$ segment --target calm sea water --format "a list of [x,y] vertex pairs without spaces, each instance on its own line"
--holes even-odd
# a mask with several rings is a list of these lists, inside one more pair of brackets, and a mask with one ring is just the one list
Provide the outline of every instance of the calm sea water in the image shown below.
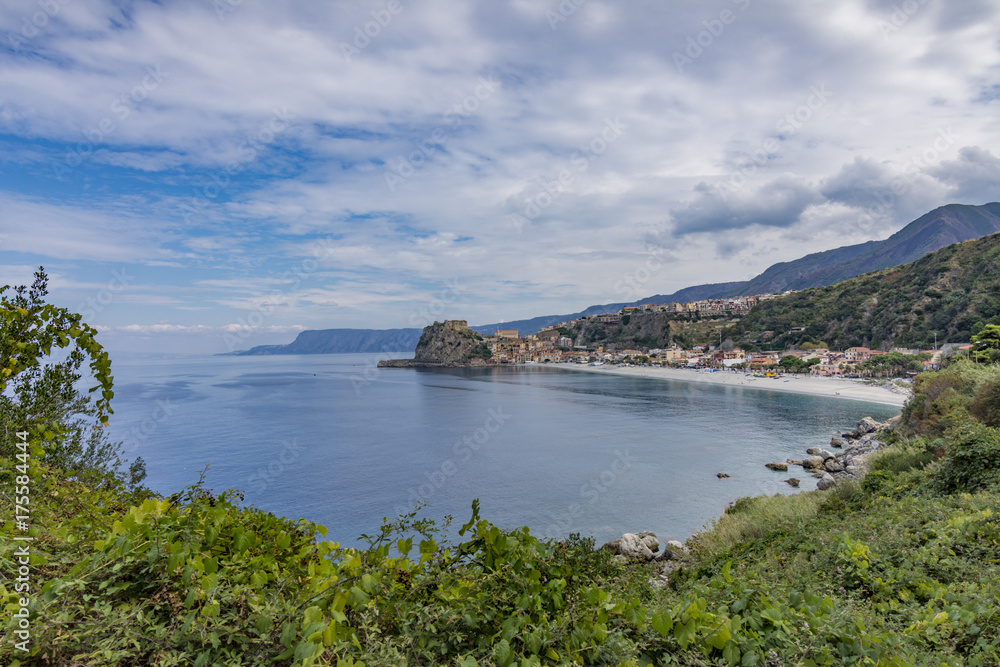
[[[425,515],[438,519],[450,513],[459,525],[468,518],[472,499],[480,498],[483,517],[508,528],[527,524],[535,534],[561,538],[575,531],[604,542],[627,531],[654,530],[662,539],[684,539],[720,514],[726,504],[740,496],[795,492],[781,480],[791,475],[764,469],[766,462],[803,457],[806,447],[826,445],[835,431],[851,428],[864,415],[883,420],[899,411],[890,406],[749,389],[592,374],[542,366],[445,370],[375,369],[378,355],[308,355],[117,360],[114,364],[116,391],[110,436],[123,441],[130,457],[143,456],[148,470],[147,485],[166,495],[195,483],[207,464],[207,489],[243,489],[247,503],[292,518],[304,517],[328,527],[330,538],[348,544],[419,501],[429,502]],[[803,488],[815,488],[815,479],[798,471]],[[730,473],[731,479],[717,479],[717,472]]]

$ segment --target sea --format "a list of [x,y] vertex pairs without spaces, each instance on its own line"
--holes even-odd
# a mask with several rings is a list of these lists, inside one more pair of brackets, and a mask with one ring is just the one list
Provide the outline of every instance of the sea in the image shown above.
[[216,494],[230,488],[242,491],[245,503],[293,519],[303,518],[327,527],[327,539],[357,547],[360,535],[377,533],[382,523],[421,506],[419,515],[443,523],[450,515],[453,529],[468,520],[473,499],[479,499],[481,516],[504,528],[528,526],[535,535],[562,539],[574,532],[602,543],[626,532],[653,531],[662,539],[685,539],[713,522],[735,498],[798,492],[783,480],[796,475],[801,481],[800,490],[815,488],[816,480],[796,467],[786,474],[765,469],[765,463],[803,457],[808,446],[828,446],[832,436],[869,415],[880,421],[899,413],[894,406],[755,389],[581,372],[544,364],[474,369],[378,369],[381,354],[333,354],[290,356],[133,357],[114,361],[115,394],[109,431],[130,459],[141,455],[147,468],[146,486],[165,497],[199,483]]

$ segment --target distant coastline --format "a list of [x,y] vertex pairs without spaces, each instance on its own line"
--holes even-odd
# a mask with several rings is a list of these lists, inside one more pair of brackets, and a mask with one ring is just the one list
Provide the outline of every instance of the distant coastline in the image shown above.
[[892,405],[903,407],[911,392],[896,391],[860,380],[809,376],[753,377],[738,371],[718,371],[649,367],[603,365],[595,366],[571,363],[552,364],[552,368],[664,380],[671,380],[736,387],[757,390],[767,390]]

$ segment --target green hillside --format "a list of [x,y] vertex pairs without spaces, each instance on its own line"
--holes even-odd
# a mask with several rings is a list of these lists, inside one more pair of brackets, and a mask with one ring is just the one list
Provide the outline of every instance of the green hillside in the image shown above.
[[642,349],[666,348],[675,344],[682,347],[688,347],[718,342],[720,334],[736,320],[728,316],[695,317],[685,314],[657,313],[640,313],[633,315],[623,315],[617,323],[602,323],[599,318],[589,317],[566,329],[567,334],[573,337],[575,344],[593,347],[601,346],[610,351],[635,348]]
[[[733,338],[779,350],[805,342],[824,342],[834,349],[863,346],[875,349],[895,346],[928,348],[934,345],[936,333],[938,342],[966,342],[986,324],[1000,322],[1000,233],[955,244],[929,254],[909,264],[867,274],[826,287],[809,289],[761,303],[728,332]],[[804,330],[791,333],[796,327]]]

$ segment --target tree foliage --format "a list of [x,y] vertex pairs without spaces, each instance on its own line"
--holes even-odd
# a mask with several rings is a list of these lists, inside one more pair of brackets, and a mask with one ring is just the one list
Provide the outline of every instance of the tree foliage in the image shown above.
[[970,410],[974,416],[988,426],[993,427],[1000,427],[1000,380],[994,380],[994,381],[983,384],[976,393],[975,397],[970,405]]
[[785,355],[779,360],[778,364],[784,371],[794,373],[807,373],[811,367],[820,363],[820,359],[816,358],[804,360],[794,355]]
[[44,298],[47,294],[47,278],[41,266],[31,287],[21,286],[11,289],[8,284],[0,288],[0,390],[6,389],[8,383],[27,370],[39,368],[54,348],[65,348],[69,350],[70,371],[75,373],[85,358],[89,358],[92,375],[98,384],[91,388],[89,392],[102,391],[94,404],[97,416],[103,423],[111,412],[110,404],[113,394],[109,357],[95,339],[97,331],[81,321],[81,316],[66,309],[45,303]]
[[989,324],[972,337],[973,349],[970,356],[973,359],[981,363],[1000,363],[1000,324]]
[[932,355],[924,353],[924,354],[911,355],[898,352],[892,352],[884,354],[877,355],[857,366],[856,369],[859,374],[867,376],[892,377],[905,377],[911,373],[916,373],[925,370],[922,362],[930,359]]
[[[102,428],[112,412],[110,404],[113,395],[110,359],[96,339],[96,330],[81,321],[80,315],[45,302],[48,280],[43,268],[39,268],[31,286],[0,287],[0,370],[0,423],[8,435],[16,431],[31,431],[35,442],[44,444],[43,462],[58,468],[69,477],[94,485],[125,485],[133,491],[138,491],[146,472],[141,458],[128,464],[119,443],[110,442]],[[76,385],[83,377],[82,366],[89,360],[89,371],[96,382],[89,395],[76,390]],[[0,450],[10,457],[13,438],[7,437],[0,445]]]

